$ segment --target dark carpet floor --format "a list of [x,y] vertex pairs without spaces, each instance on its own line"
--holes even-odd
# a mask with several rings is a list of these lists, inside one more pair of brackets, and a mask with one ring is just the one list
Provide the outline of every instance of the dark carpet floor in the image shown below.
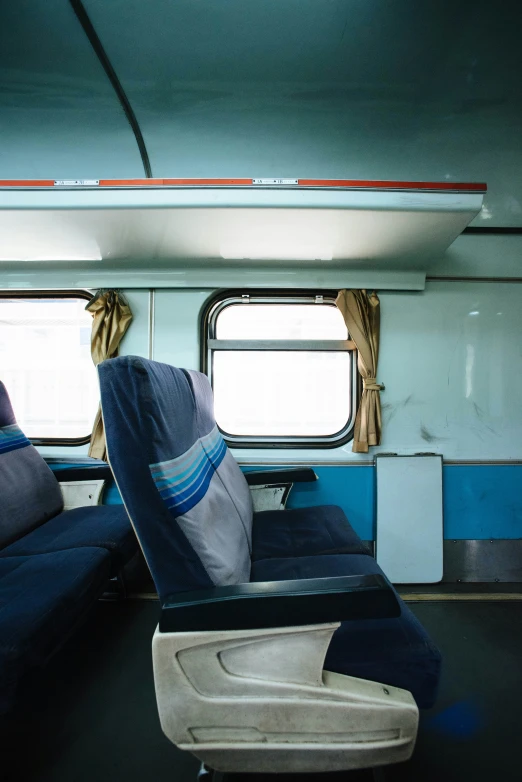
[[[157,602],[131,600],[124,602],[100,602],[86,624],[41,673],[24,680],[14,712],[0,724],[0,779],[10,782],[195,782],[200,764],[188,754],[177,750],[162,734],[157,715],[152,677],[150,645],[158,614]],[[370,779],[382,782],[522,782],[522,603],[445,603],[411,604],[414,611],[440,647],[444,658],[444,669],[438,706],[422,715],[418,741],[413,759],[405,764],[356,775],[332,775],[328,780],[354,782]]]

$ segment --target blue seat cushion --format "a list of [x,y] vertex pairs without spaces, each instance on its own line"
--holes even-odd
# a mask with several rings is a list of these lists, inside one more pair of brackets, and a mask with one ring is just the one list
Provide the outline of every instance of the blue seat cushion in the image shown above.
[[92,603],[103,593],[110,576],[110,555],[106,550],[99,548],[82,548],[27,557],[7,557],[0,560],[0,712],[5,712],[10,706],[17,682],[26,669],[44,664],[51,655],[69,636]]
[[82,547],[97,547],[105,549],[110,553],[112,564],[112,575],[116,574],[137,550],[139,545],[123,504],[113,506],[85,506],[62,512],[7,547],[0,552],[0,557],[22,556],[47,553]]
[[349,523],[342,509],[334,505],[320,506],[279,511],[262,511],[254,514],[252,549],[252,561],[278,557],[290,558],[322,554],[366,554],[370,553]]
[[[399,687],[410,691],[420,708],[430,708],[436,699],[441,663],[440,653],[416,618],[402,600],[398,598],[401,608],[401,614],[399,618],[376,620],[360,620],[343,622],[332,638],[325,660],[324,668],[330,671]],[[251,581],[263,581],[316,578],[352,575],[383,574],[374,558],[368,555],[332,555],[287,559],[268,559],[252,563]]]

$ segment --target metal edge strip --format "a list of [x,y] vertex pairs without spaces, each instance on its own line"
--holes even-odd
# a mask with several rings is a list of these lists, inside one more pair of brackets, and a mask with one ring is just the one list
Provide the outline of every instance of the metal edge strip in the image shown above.
[[235,351],[287,351],[291,352],[296,351],[315,351],[320,352],[324,351],[343,352],[348,352],[356,349],[355,343],[351,340],[312,339],[306,340],[301,340],[297,339],[293,340],[235,339],[223,339],[207,338],[207,345],[210,350]]
[[400,596],[405,603],[426,602],[522,602],[522,593],[468,593],[452,592],[430,593],[414,593],[402,592],[398,590]]
[[432,276],[428,275],[426,278],[426,283],[433,282],[467,283],[473,282],[476,283],[493,283],[516,284],[522,283],[522,277],[491,277],[469,276],[470,277]]
[[[278,467],[282,465],[289,467],[317,466],[324,467],[332,466],[353,467],[375,467],[375,458],[346,461],[335,459],[326,459],[319,457],[315,459],[302,459],[304,460],[279,458],[269,459],[261,457],[243,457],[236,455],[236,460],[240,466],[271,466]],[[442,457],[444,466],[522,466],[522,460],[518,459],[514,460],[447,460]],[[439,454],[420,454],[393,454],[395,456],[406,456],[441,455]],[[382,456],[390,456],[391,454],[379,454]]]
[[149,289],[149,301],[148,324],[148,358],[153,361],[154,355],[154,342],[155,320],[155,289]]

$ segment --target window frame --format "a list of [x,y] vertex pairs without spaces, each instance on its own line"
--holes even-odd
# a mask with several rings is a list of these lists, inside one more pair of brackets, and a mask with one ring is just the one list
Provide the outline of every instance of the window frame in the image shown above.
[[[353,440],[355,421],[362,388],[362,384],[357,368],[357,351],[354,343],[348,338],[345,342],[351,346],[348,348],[324,347],[325,343],[338,342],[334,340],[265,340],[244,340],[249,346],[256,342],[263,345],[262,350],[271,350],[276,344],[279,350],[291,351],[290,343],[301,342],[299,350],[337,350],[350,353],[352,381],[351,385],[352,403],[350,417],[341,430],[328,436],[318,437],[307,435],[284,436],[232,435],[218,427],[228,446],[235,448],[294,449],[337,448]],[[285,291],[270,289],[220,290],[209,298],[203,307],[200,322],[200,367],[202,372],[207,375],[213,387],[213,352],[217,349],[214,342],[216,338],[216,324],[219,314],[228,307],[244,302],[246,298],[254,303],[276,304],[280,303],[336,306],[335,300],[339,291],[327,290],[290,289]],[[323,348],[307,347],[306,343],[311,344],[323,344]],[[251,346],[246,350],[254,350]],[[240,342],[234,340],[225,342]]]
[[[93,297],[94,293],[85,289],[59,289],[55,290],[47,289],[40,290],[26,289],[0,289],[0,299],[55,299],[59,298],[70,299],[85,299],[88,303]],[[35,446],[45,446],[74,447],[89,444],[91,440],[92,431],[88,435],[74,438],[30,437],[26,438]]]

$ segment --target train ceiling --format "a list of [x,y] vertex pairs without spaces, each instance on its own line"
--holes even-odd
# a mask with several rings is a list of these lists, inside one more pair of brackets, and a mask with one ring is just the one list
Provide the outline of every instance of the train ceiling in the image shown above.
[[[83,0],[83,6],[135,115],[153,177],[290,177],[489,182],[489,191],[474,225],[488,227],[522,227],[522,167],[521,130],[522,16],[518,2],[508,0],[496,5],[484,0],[439,0],[435,2],[369,0],[156,0]],[[77,16],[78,3],[65,0],[19,0],[1,5],[0,18],[0,178],[124,178],[144,176],[143,158],[127,116]]]

